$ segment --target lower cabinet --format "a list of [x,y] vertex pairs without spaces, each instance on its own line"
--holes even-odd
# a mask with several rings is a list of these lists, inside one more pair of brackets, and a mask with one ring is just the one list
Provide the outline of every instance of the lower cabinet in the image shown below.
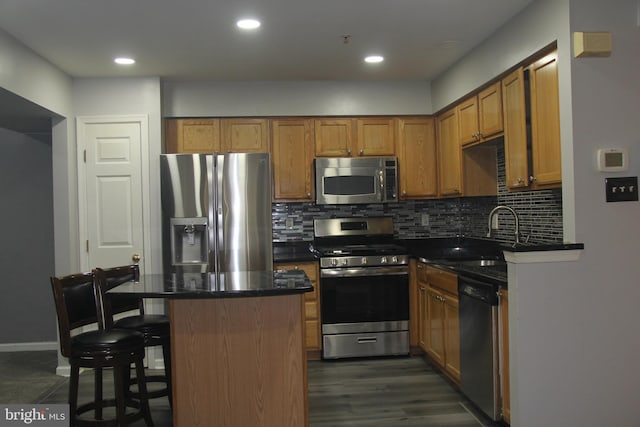
[[502,412],[504,421],[510,424],[510,382],[509,359],[509,338],[508,295],[507,289],[500,289],[500,346],[499,350],[500,364],[500,382],[501,396]]
[[306,273],[314,288],[313,292],[305,293],[304,303],[305,309],[305,343],[307,352],[314,352],[308,358],[316,358],[315,355],[319,358],[322,345],[321,335],[320,312],[319,281],[318,264],[315,262],[306,262],[302,263],[276,263],[273,269],[280,270],[302,270]]
[[417,285],[418,293],[418,327],[419,345],[431,360],[441,367],[445,373],[456,383],[460,383],[460,351],[457,277],[455,273],[422,263],[418,263],[417,270],[418,281]]

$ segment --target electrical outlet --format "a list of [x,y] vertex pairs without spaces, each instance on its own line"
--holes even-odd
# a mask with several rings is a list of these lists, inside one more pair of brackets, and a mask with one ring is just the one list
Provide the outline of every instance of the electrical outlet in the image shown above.
[[421,217],[421,225],[424,226],[429,226],[429,214],[422,214]]
[[294,225],[294,221],[292,217],[287,217],[285,220],[285,227],[288,229],[292,229]]
[[492,220],[492,226],[491,224],[492,229],[497,230],[499,229],[499,214],[497,213],[493,215]]

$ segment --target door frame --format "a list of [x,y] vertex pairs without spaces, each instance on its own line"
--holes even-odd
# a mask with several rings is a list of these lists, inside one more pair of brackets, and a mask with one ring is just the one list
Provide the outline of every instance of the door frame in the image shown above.
[[82,271],[89,271],[96,266],[89,265],[89,256],[87,252],[85,243],[88,238],[87,201],[86,165],[84,161],[84,151],[87,146],[85,130],[87,126],[92,124],[129,123],[140,124],[140,157],[141,161],[140,168],[141,176],[143,236],[142,240],[144,261],[142,275],[147,271],[153,271],[150,265],[153,261],[151,256],[147,256],[151,251],[150,228],[151,224],[150,209],[151,203],[150,199],[149,164],[149,116],[144,114],[137,115],[114,115],[80,116],[76,117],[77,165],[78,199],[78,224],[79,264]]

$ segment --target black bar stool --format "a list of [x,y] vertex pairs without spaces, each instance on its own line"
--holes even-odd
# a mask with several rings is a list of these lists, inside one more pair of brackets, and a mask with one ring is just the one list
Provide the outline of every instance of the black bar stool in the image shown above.
[[[145,314],[143,299],[133,296],[106,294],[107,290],[125,282],[139,280],[139,268],[137,264],[108,268],[95,268],[94,273],[98,290],[103,300],[104,315],[107,328],[130,330],[137,331],[143,334],[145,342],[145,347],[162,346],[165,371],[164,375],[146,375],[146,382],[160,382],[165,384],[162,388],[147,392],[149,399],[168,395],[169,403],[172,408],[171,356],[170,345],[170,322],[168,316],[157,314]],[[136,314],[114,320],[113,315],[134,311]]]
[[[57,314],[61,353],[70,361],[71,373],[69,395],[71,426],[119,426],[129,424],[143,418],[148,426],[153,426],[146,394],[143,359],[144,355],[144,336],[139,332],[123,330],[106,330],[102,316],[102,309],[93,274],[89,273],[80,273],[58,278],[52,276],[51,281]],[[94,401],[78,406],[79,371],[81,367],[93,368],[95,374]],[[104,399],[102,387],[102,368],[113,368],[115,393],[115,399]],[[135,364],[138,388],[140,392],[139,399],[133,399],[128,393],[129,386],[125,383],[125,379],[130,377],[131,363]],[[103,408],[115,407],[116,417],[108,419],[103,419]],[[98,330],[77,333],[77,328],[97,323]],[[94,410],[94,419],[79,416],[90,410]],[[128,407],[135,410],[127,412]]]

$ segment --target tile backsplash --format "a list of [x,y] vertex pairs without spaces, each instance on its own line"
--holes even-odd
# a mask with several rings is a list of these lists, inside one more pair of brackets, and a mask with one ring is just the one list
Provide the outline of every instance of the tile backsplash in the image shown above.
[[[413,200],[390,204],[352,205],[317,205],[313,203],[273,203],[272,209],[274,241],[280,242],[304,240],[313,240],[313,219],[339,217],[388,216],[394,217],[395,238],[408,239],[463,236],[478,238],[485,238],[488,230],[488,215],[493,208],[500,204],[514,208],[519,214],[521,235],[528,236],[531,242],[546,243],[561,242],[563,237],[562,228],[562,204],[561,189],[518,192],[514,193],[506,191],[505,182],[504,149],[500,145],[497,151],[498,196],[482,197],[467,197],[431,200]],[[492,239],[503,241],[513,241],[514,219],[509,213],[500,213],[498,218],[499,229],[494,231]],[[423,225],[423,215],[428,215],[428,225]]]

